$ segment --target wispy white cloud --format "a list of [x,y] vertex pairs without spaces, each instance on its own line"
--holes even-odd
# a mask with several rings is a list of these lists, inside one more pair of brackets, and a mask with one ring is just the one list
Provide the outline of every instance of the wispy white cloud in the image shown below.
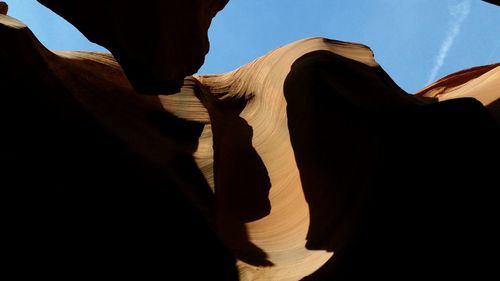
[[429,84],[435,80],[439,71],[442,67],[449,52],[454,43],[455,40],[460,33],[462,24],[466,20],[470,13],[471,9],[471,4],[470,0],[465,0],[448,8],[451,19],[450,28],[444,40],[441,45],[438,55],[436,56],[434,64],[429,75],[428,84]]

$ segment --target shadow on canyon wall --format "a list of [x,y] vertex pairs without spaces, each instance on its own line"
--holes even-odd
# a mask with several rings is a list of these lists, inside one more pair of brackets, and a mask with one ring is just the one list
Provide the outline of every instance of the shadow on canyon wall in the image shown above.
[[[171,140],[156,148],[156,142],[141,131],[132,136],[149,145],[163,162],[158,163],[136,151],[103,125],[74,98],[69,90],[45,66],[45,62],[37,56],[23,56],[7,59],[0,55],[2,66],[0,70],[2,135],[0,145],[3,164],[1,171],[2,207],[5,221],[3,233],[6,245],[3,251],[8,257],[7,267],[16,272],[16,276],[45,276],[56,279],[94,278],[98,276],[113,278],[167,278],[180,275],[188,280],[202,280],[209,276],[218,280],[238,280],[238,274],[235,267],[235,260],[216,235],[200,212],[181,191],[188,185],[199,188],[200,199],[209,203],[216,201],[192,157],[204,125],[179,119],[165,112],[156,97],[140,97],[144,104],[134,105],[150,107],[143,120],[160,130],[164,138]],[[104,87],[99,94],[106,98],[109,94]],[[125,117],[123,127],[134,127]],[[121,109],[123,100],[116,100],[116,107]],[[16,48],[24,48],[29,45],[22,45]]]
[[367,66],[326,51],[317,51],[305,55],[294,63],[284,85],[290,135],[311,217],[307,247],[311,249],[322,249],[335,252],[335,256],[320,269],[303,280],[355,280],[375,276],[393,280],[427,276],[484,278],[495,272],[495,265],[489,254],[496,247],[498,234],[493,225],[499,212],[494,194],[498,175],[498,166],[491,161],[499,157],[500,129],[484,107],[475,99],[460,99],[425,105],[393,106],[372,108],[361,106],[349,100],[349,95],[359,95],[360,90],[377,96],[377,87],[369,76],[377,73]]
[[198,91],[197,95],[208,110],[212,126],[214,157],[214,177],[215,185],[217,232],[232,250],[236,257],[250,264],[257,266],[269,266],[273,265],[267,258],[267,254],[261,249],[249,241],[245,224],[262,218],[268,215],[271,210],[269,195],[271,184],[266,167],[252,144],[253,130],[246,120],[239,116],[247,102],[243,99],[231,99],[219,100],[210,93],[205,93]]

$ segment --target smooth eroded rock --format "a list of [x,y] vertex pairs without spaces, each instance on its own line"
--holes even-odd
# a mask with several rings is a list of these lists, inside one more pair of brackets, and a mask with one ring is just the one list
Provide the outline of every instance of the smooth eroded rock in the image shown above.
[[420,96],[437,98],[442,101],[447,100],[466,97],[471,97],[477,99],[487,108],[500,125],[500,63],[487,65],[463,70],[446,76],[432,84],[417,92],[416,95]]
[[134,91],[116,60],[110,54],[86,52],[51,52],[41,45],[24,24],[10,17],[0,15],[0,125],[2,132],[0,151],[3,167],[0,171],[4,237],[9,243],[1,251],[10,258],[5,264],[7,272],[30,279],[43,276],[58,279],[91,278],[102,276],[114,278],[152,279],[156,278],[169,279],[173,276],[182,276],[188,280],[238,280],[234,259],[212,230],[214,197],[192,157],[205,124],[180,119],[164,110],[158,97],[141,95]]
[[[80,52],[52,52],[44,48],[22,22],[0,14],[0,77],[2,110],[0,148],[4,164],[0,172],[6,220],[4,224],[10,267],[18,275],[81,277],[109,276],[131,278],[182,276],[185,280],[399,280],[428,278],[484,280],[498,275],[496,261],[490,254],[499,250],[497,224],[499,209],[496,194],[498,167],[492,159],[499,159],[500,129],[485,107],[473,98],[449,99],[406,94],[377,63],[371,50],[364,45],[321,38],[310,38],[283,46],[227,74],[186,77],[180,91],[171,95],[138,96],[111,54]],[[494,67],[482,67],[457,83],[477,81],[488,91],[499,80]]]
[[[216,231],[237,258],[241,280],[361,280],[378,276],[388,280],[398,280],[416,276],[424,277],[430,274],[446,277],[469,276],[484,277],[496,270],[488,261],[487,249],[496,240],[492,224],[499,209],[489,190],[497,180],[494,166],[487,160],[499,157],[500,130],[484,107],[474,99],[457,99],[440,102],[435,98],[407,94],[394,83],[378,64],[369,48],[360,44],[317,38],[309,38],[279,48],[227,74],[194,76],[179,94],[159,97],[166,110],[189,120],[209,119],[200,138],[195,160],[216,194]],[[198,108],[189,97],[197,97],[207,110],[190,112],[189,108]],[[472,261],[463,257],[478,257]],[[464,242],[467,247],[456,247]]]
[[209,51],[208,31],[212,18],[225,6],[228,0],[183,0],[169,1],[157,0],[135,1],[130,2],[117,0],[102,1],[94,0],[78,0],[72,1],[50,0],[39,0],[39,2],[53,10],[74,25],[90,40],[105,47],[110,50],[123,68],[128,78],[135,89],[141,93],[156,94],[167,94],[177,92],[182,85],[184,77],[194,73],[203,65],[205,54]]

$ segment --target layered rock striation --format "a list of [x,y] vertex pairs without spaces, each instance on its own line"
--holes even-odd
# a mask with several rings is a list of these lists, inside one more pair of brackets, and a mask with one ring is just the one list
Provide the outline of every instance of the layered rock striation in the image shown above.
[[[124,32],[113,33],[113,23],[98,36],[97,22],[111,17],[93,6],[80,6],[54,1],[41,1],[61,12],[97,42],[101,42],[116,55],[90,52],[52,52],[44,47],[21,21],[0,14],[0,84],[2,88],[2,159],[7,163],[1,173],[7,218],[6,225],[12,269],[24,275],[72,277],[110,276],[114,277],[183,276],[187,280],[356,280],[379,277],[389,280],[436,277],[485,279],[498,274],[490,251],[496,251],[498,205],[495,199],[498,167],[489,160],[500,158],[500,129],[498,123],[498,65],[478,67],[449,75],[412,96],[396,85],[375,60],[372,51],[364,45],[321,38],[308,38],[279,48],[227,74],[187,76],[181,65],[194,65],[186,53],[204,54],[204,43],[185,49],[174,59],[163,57],[151,64],[155,52],[147,53]],[[172,6],[194,5],[196,23],[181,28],[204,27],[226,1],[192,1]],[[168,38],[172,53],[192,44],[167,33],[158,39],[158,51]],[[176,81],[176,86],[160,92],[166,81]],[[151,96],[137,94],[139,89],[159,93]],[[128,24],[149,25],[154,23],[124,20]],[[127,16],[131,6],[117,6]],[[150,74],[160,65],[166,73]],[[182,22],[176,17],[153,20]],[[95,21],[83,16],[97,14]]]

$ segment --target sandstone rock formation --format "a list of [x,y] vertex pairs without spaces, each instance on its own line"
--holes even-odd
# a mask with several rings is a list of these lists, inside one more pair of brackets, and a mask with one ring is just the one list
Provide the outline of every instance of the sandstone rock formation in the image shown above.
[[456,73],[451,74],[439,80],[416,93],[418,95],[428,97],[434,97],[440,100],[446,100],[467,97],[473,97],[480,101],[490,112],[496,119],[500,125],[500,63],[482,66],[464,70]]
[[[457,248],[454,243],[472,234],[470,230],[460,230],[463,222],[485,234],[491,231],[489,224],[494,218],[487,214],[499,213],[494,203],[457,187],[465,182],[484,189],[495,181],[494,171],[479,154],[498,155],[499,129],[488,114],[473,99],[439,103],[435,100],[409,95],[400,89],[377,64],[369,48],[362,45],[319,38],[310,38],[280,48],[251,63],[224,75],[195,76],[198,82],[186,84],[179,96],[160,97],[166,110],[186,119],[200,120],[200,115],[188,111],[192,106],[175,102],[179,97],[197,96],[207,109],[210,125],[205,127],[195,159],[214,189],[217,207],[218,233],[239,260],[238,265],[241,280],[357,280],[371,276],[381,276],[392,281],[405,276],[426,276],[432,268],[438,274],[447,274],[450,269],[465,262],[455,259],[463,248]],[[421,165],[429,162],[439,166],[441,175],[420,173]],[[462,209],[466,201],[475,206],[479,220],[465,222],[460,218],[470,216],[469,209]],[[438,139],[447,146],[428,146],[429,138]],[[484,245],[465,250],[471,255],[480,254]],[[250,243],[237,236],[243,224]],[[420,247],[432,248],[433,258],[424,252],[415,251]],[[426,260],[426,269],[418,268],[419,260]],[[475,145],[489,147],[482,152],[475,151]],[[437,237],[451,236],[446,243]],[[468,262],[472,273],[477,266]],[[254,218],[244,211],[260,215]],[[439,225],[443,219],[447,220],[446,226]],[[474,140],[467,135],[473,132]]]
[[500,0],[482,0],[484,1],[492,4],[499,5],[500,7]]
[[[496,221],[499,213],[495,195],[498,167],[489,160],[499,158],[500,129],[489,112],[497,113],[488,101],[498,92],[498,65],[487,66],[452,75],[423,90],[420,95],[409,95],[399,88],[376,62],[370,49],[364,45],[312,37],[277,49],[247,65],[226,74],[186,77],[180,90],[172,95],[144,96],[136,92],[111,54],[80,52],[52,52],[44,48],[22,22],[0,14],[0,84],[2,88],[2,156],[7,168],[1,172],[8,201],[7,233],[16,272],[29,274],[27,267],[37,276],[58,274],[64,277],[100,276],[149,278],[182,276],[187,280],[356,280],[371,278],[391,280],[435,277],[483,279],[496,275],[496,260],[488,254],[498,251]],[[490,112],[472,98],[443,100],[454,95],[476,97],[487,105]]]
[[8,10],[8,5],[4,2],[0,2],[0,14],[5,15],[7,14]]
[[159,94],[166,94],[178,91],[185,76],[195,73],[202,65],[209,46],[207,32],[212,19],[218,11],[224,7],[229,0],[210,0],[170,1],[152,0],[130,3],[117,0],[102,1],[90,0],[61,1],[57,0],[39,0],[39,2],[48,7],[72,23],[90,40],[107,48],[119,62],[135,89],[142,93]]
[[233,258],[205,222],[214,220],[203,216],[200,210],[209,215],[213,197],[192,157],[204,125],[175,118],[163,109],[158,97],[140,95],[132,89],[121,68],[110,54],[79,52],[50,52],[42,46],[24,24],[12,18],[0,15],[0,80],[2,99],[0,125],[3,131],[0,143],[3,167],[0,173],[2,180],[2,205],[6,245],[2,251],[9,258],[5,266],[18,276],[45,276],[58,279],[91,278],[98,276],[141,279],[165,278],[182,275],[189,280],[202,280],[207,276],[220,280],[235,280],[237,276]]

